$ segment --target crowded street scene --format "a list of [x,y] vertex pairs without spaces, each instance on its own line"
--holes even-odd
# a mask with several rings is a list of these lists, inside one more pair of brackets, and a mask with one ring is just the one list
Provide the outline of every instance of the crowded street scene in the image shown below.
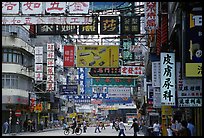
[[2,2],[2,128],[2,136],[202,136],[202,61],[202,2],[160,2]]

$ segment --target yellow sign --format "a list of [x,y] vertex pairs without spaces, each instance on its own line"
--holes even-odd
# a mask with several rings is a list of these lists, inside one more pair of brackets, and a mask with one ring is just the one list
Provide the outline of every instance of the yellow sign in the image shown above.
[[186,77],[202,77],[202,63],[186,63],[185,65],[186,73]]
[[119,67],[119,46],[101,46],[96,45],[94,46],[77,46],[77,67]]
[[172,115],[172,113],[173,111],[171,106],[163,106],[160,108],[162,108],[161,112],[162,110],[162,115]]

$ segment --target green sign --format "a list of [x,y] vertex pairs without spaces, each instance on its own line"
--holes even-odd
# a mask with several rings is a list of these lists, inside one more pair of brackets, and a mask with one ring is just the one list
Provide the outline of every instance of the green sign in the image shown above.
[[92,86],[131,86],[131,87],[136,85],[136,79],[130,78],[92,78]]

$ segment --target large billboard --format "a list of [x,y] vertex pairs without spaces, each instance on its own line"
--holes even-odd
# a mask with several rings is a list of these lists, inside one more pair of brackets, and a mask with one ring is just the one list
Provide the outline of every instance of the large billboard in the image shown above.
[[93,46],[77,46],[77,63],[76,61],[77,67],[118,67],[119,65],[119,46],[104,46],[97,45]]

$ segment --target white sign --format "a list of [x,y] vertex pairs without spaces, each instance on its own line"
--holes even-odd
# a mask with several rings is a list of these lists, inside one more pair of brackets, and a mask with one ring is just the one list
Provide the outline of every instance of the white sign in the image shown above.
[[43,55],[35,55],[35,63],[43,63]]
[[42,81],[43,79],[43,47],[35,47],[35,81]]
[[43,73],[35,72],[35,80],[38,81],[42,81],[43,79]]
[[54,83],[50,82],[47,82],[47,83],[46,87],[47,91],[53,91],[54,89]]
[[35,47],[35,55],[40,54],[38,55],[43,55],[43,47]]
[[43,64],[35,64],[35,72],[43,72]]
[[155,87],[160,87],[160,80],[161,82],[160,76],[161,72],[160,71],[160,62],[159,61],[157,62],[152,62],[152,86]]
[[2,14],[19,14],[19,2],[2,2]]
[[55,75],[54,68],[55,62],[54,57],[55,59],[55,55],[54,51],[55,47],[54,43],[47,43],[47,84],[46,88],[47,86],[47,91],[51,91],[54,90],[54,82],[55,78],[53,77],[55,77],[54,73]]
[[131,88],[123,87],[109,87],[108,90],[108,96],[111,97],[130,97]]
[[22,14],[42,14],[43,10],[42,2],[21,2]]
[[89,2],[68,2],[69,12],[71,14],[88,14],[89,8]]
[[145,72],[145,68],[142,66],[121,66],[121,74],[124,75],[138,75],[136,76],[140,75],[138,76],[143,76]]
[[161,53],[160,57],[161,75],[161,84],[160,89],[161,87],[161,103],[162,105],[166,105],[175,106],[175,74],[175,53]]
[[5,25],[10,25],[8,24],[15,25],[23,25],[46,24],[51,24],[68,25],[83,25],[92,24],[92,17],[90,16],[78,16],[60,17],[55,17],[53,16],[47,17],[43,16],[43,17],[38,16],[40,17],[34,16],[36,17],[31,16],[25,17],[20,17],[16,16],[18,17],[2,17],[2,24]]
[[66,7],[66,2],[46,2],[46,12],[49,13],[65,13]]

